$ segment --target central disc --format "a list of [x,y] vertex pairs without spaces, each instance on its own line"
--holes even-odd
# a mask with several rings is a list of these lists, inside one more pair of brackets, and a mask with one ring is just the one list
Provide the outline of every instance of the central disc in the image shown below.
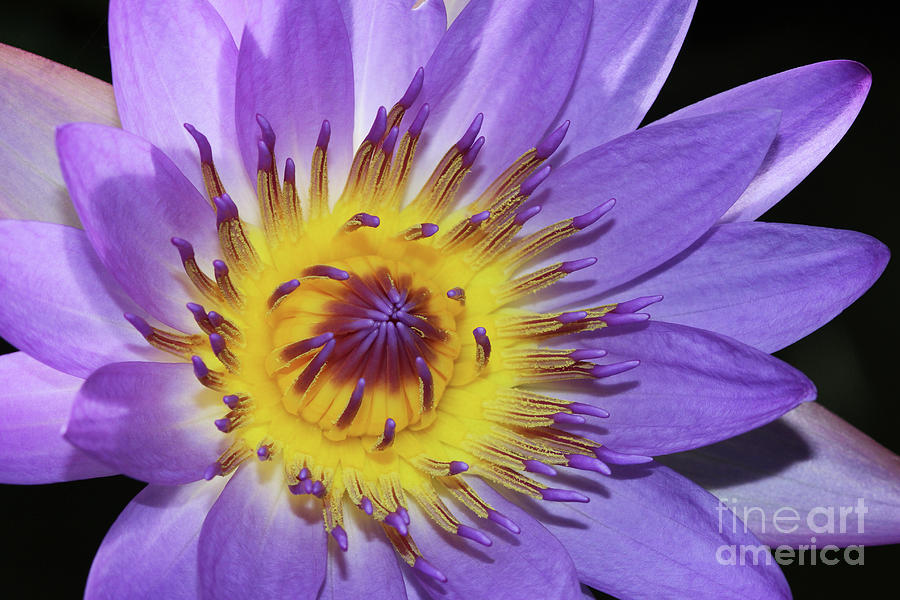
[[270,354],[267,366],[282,391],[282,402],[288,411],[320,426],[329,438],[340,439],[349,436],[377,436],[383,432],[386,419],[393,419],[397,430],[423,422],[423,416],[433,411],[451,375],[459,349],[454,314],[458,307],[420,274],[413,273],[400,263],[373,256],[350,258],[334,265],[350,274],[344,281],[322,278],[302,280],[299,288],[275,307],[269,316],[275,350]]

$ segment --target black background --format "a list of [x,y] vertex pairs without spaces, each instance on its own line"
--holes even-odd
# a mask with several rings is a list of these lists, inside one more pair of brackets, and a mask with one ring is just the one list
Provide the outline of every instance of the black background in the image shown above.
[[[653,120],[685,105],[759,77],[824,59],[851,58],[865,63],[874,73],[873,89],[858,119],[842,142],[823,163],[763,220],[855,229],[874,236],[897,249],[898,228],[895,220],[898,123],[898,74],[891,19],[881,13],[882,2],[858,0],[852,3],[785,2],[781,0],[746,3],[702,1],[677,62],[647,120]],[[4,597],[76,598],[81,595],[91,559],[107,528],[142,484],[122,477],[40,486],[2,486],[0,535],[8,554],[0,564],[0,579]],[[777,355],[806,373],[819,387],[819,401],[894,451],[900,450],[896,366],[898,274],[893,262],[869,293],[824,328]],[[40,3],[7,2],[0,25],[0,41],[47,57],[109,81],[110,75],[106,29],[106,3],[95,0],[46,0]],[[864,566],[795,566],[785,569],[796,598],[855,596],[893,588],[900,547],[866,547]]]

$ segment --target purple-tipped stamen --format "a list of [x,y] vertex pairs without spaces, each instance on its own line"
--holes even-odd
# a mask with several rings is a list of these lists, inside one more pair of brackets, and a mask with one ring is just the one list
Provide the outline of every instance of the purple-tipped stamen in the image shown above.
[[415,365],[418,377],[422,383],[423,397],[423,407],[427,410],[431,408],[434,398],[434,388],[432,374],[424,358],[420,357],[416,357],[415,361]]
[[394,528],[402,536],[406,536],[408,533],[408,529],[406,524],[398,513],[392,512],[385,517],[384,522]]
[[560,265],[559,270],[564,273],[569,274],[596,264],[598,259],[594,257],[587,258],[564,262]]
[[153,329],[147,322],[147,321],[140,317],[131,313],[124,313],[124,318],[146,339],[150,338],[153,334]]
[[285,182],[290,184],[291,186],[295,186],[296,171],[296,167],[293,159],[289,157],[285,160],[284,176],[283,178]]
[[484,354],[484,359],[486,362],[489,358],[491,353],[491,343],[484,327],[478,327],[473,330],[473,334],[476,344],[480,347]]
[[610,199],[588,212],[584,214],[574,217],[572,221],[572,226],[576,229],[581,230],[593,224],[612,209],[616,203],[616,199]]
[[396,143],[399,136],[399,128],[395,126],[391,128],[384,140],[382,144],[382,149],[383,153],[389,157],[393,154],[394,148]]
[[271,455],[268,447],[262,444],[257,450],[256,455],[257,453],[257,458],[261,461],[265,461],[269,459]]
[[479,530],[469,526],[460,524],[457,529],[457,535],[464,538],[474,541],[484,546],[489,547],[492,545],[492,541],[489,537]]
[[311,489],[309,493],[317,497],[321,497],[324,495],[325,489],[324,485],[321,481],[317,480],[312,483]]
[[262,140],[267,147],[270,153],[274,152],[276,137],[275,133],[269,122],[260,114],[256,114],[256,121],[260,129]]
[[219,355],[226,350],[226,344],[225,340],[223,336],[217,333],[213,333],[209,335],[209,342],[212,350],[215,355]]
[[409,133],[412,138],[417,138],[421,133],[430,113],[430,104],[424,104],[419,110],[412,124],[409,129]]
[[536,151],[535,155],[539,160],[544,160],[550,157],[558,148],[564,139],[571,122],[567,120],[556,129],[545,137],[536,147]]
[[226,433],[230,430],[231,426],[231,420],[226,418],[215,419],[214,424],[219,431]]
[[465,298],[465,291],[461,287],[456,287],[451,289],[446,292],[447,297],[454,300],[461,300]]
[[573,413],[597,417],[598,418],[608,418],[611,414],[606,410],[583,403],[573,402],[567,407],[574,412]]
[[590,371],[591,375],[598,378],[608,377],[623,373],[635,368],[640,364],[640,360],[630,360],[616,363],[600,365],[595,365]]
[[521,227],[529,220],[541,212],[542,208],[541,206],[532,206],[519,211],[518,211],[513,220],[515,225]]
[[431,223],[424,223],[420,225],[421,231],[421,238],[428,238],[436,234],[439,230],[439,226],[435,224]]
[[273,155],[263,140],[258,140],[257,143],[258,154],[257,171],[268,171],[272,168],[273,162]]
[[563,324],[571,324],[579,321],[587,317],[587,311],[574,311],[572,312],[566,312],[559,315],[556,319],[559,322]]
[[216,328],[220,328],[225,322],[225,318],[219,313],[215,311],[209,311],[207,317],[211,324]]
[[532,174],[521,183],[520,188],[520,194],[524,196],[530,196],[537,188],[542,183],[547,179],[551,171],[551,165],[546,165]]
[[238,210],[236,205],[227,193],[213,199],[213,203],[216,210],[217,225],[221,225],[225,221],[239,218],[238,217]]
[[627,313],[623,314],[611,312],[600,318],[610,326],[635,324],[644,322],[650,319],[650,315],[646,313]]
[[350,425],[356,416],[361,406],[365,390],[365,378],[360,378],[355,386],[348,403],[335,425],[339,428],[344,428]]
[[229,269],[227,265],[224,261],[217,259],[213,261],[214,272],[217,279],[227,277],[229,273]]
[[403,96],[397,103],[399,105],[407,109],[411,107],[421,91],[424,80],[424,67],[419,67]]
[[179,253],[182,263],[187,262],[195,257],[193,246],[189,242],[181,238],[173,237],[170,241],[175,246]]
[[196,378],[201,380],[207,377],[210,372],[207,366],[201,357],[195,355],[191,357],[193,369],[194,374]]
[[222,469],[220,464],[217,462],[213,463],[206,468],[203,475],[203,478],[208,481],[212,479],[217,476],[222,474]]
[[599,349],[578,349],[568,354],[570,359],[577,361],[590,360],[604,357],[608,354],[607,351]]
[[381,106],[378,110],[374,121],[365,139],[365,141],[375,144],[384,136],[387,124],[387,113],[385,107]]
[[396,511],[407,525],[411,523],[410,516],[406,508],[398,505]]
[[568,454],[564,456],[568,459],[568,466],[576,469],[596,472],[606,475],[610,475],[611,471],[609,467],[597,458],[578,454]]
[[210,164],[213,162],[211,146],[207,138],[190,123],[184,123],[183,126],[193,138],[198,147],[200,158],[202,163]]
[[346,552],[348,548],[348,537],[346,532],[340,525],[336,525],[332,530],[331,533],[332,536],[342,551]]
[[469,465],[462,461],[451,461],[449,465],[449,473],[451,476],[456,475],[468,471]]
[[515,534],[519,534],[521,530],[519,526],[505,515],[493,509],[488,509],[488,519]]
[[371,500],[367,497],[363,496],[360,502],[360,507],[366,515],[370,516],[373,514],[374,510]]
[[417,556],[413,564],[413,568],[421,573],[442,583],[446,583],[448,581],[445,575],[433,565],[420,556]]
[[304,481],[310,478],[311,474],[308,468],[304,467],[305,468],[302,468],[298,475],[299,482],[300,481]]
[[300,286],[300,282],[297,278],[292,280],[288,281],[281,284],[277,287],[270,297],[268,303],[270,307],[274,306],[280,299],[290,294]]
[[380,223],[380,218],[374,215],[366,213],[358,213],[349,220],[359,222],[360,226],[364,227],[375,228],[379,227]]
[[474,164],[481,149],[485,142],[485,138],[482,136],[475,141],[463,157],[462,168],[468,169]]
[[522,461],[526,471],[540,474],[548,476],[556,476],[556,471],[551,467],[540,461],[530,459]]
[[383,432],[380,440],[377,445],[377,450],[383,450],[389,447],[394,441],[396,429],[396,422],[391,418],[387,418],[385,422]]
[[235,409],[239,405],[240,401],[240,397],[232,394],[233,395],[227,395],[223,396],[223,403],[231,409]]
[[486,210],[478,213],[469,217],[469,223],[472,225],[477,225],[487,220],[490,216],[490,211]]
[[634,313],[662,300],[663,300],[663,295],[655,295],[653,296],[649,296],[639,297],[619,304],[610,312],[620,314],[627,314]]
[[191,312],[195,320],[199,323],[206,322],[208,319],[205,309],[202,305],[192,302],[188,302],[186,305],[187,309]]
[[563,412],[552,414],[552,418],[555,423],[565,425],[579,425],[583,424],[587,421],[581,416]]
[[469,150],[469,149],[475,141],[481,128],[484,117],[482,113],[478,113],[465,133],[460,139],[455,146],[459,152],[463,153]]
[[330,141],[331,133],[331,126],[329,120],[323,120],[317,140],[316,145],[319,149],[326,150]]
[[591,500],[589,498],[573,490],[551,488],[547,488],[540,491],[542,498],[547,501],[558,502],[572,502],[587,503]]
[[294,383],[294,389],[298,392],[302,393],[306,391],[325,364],[333,350],[336,344],[335,339],[330,339],[324,344],[322,348],[308,364],[301,374],[297,378]]
[[304,269],[303,274],[304,277],[326,277],[334,280],[341,281],[349,279],[349,272],[327,265],[315,265]]
[[612,450],[605,446],[601,446],[593,449],[595,455],[601,460],[607,463],[617,465],[625,465],[646,464],[653,461],[653,458],[649,456],[622,453]]

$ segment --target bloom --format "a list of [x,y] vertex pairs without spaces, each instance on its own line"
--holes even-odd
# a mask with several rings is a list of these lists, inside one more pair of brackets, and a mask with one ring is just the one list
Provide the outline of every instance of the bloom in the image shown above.
[[[867,88],[867,74],[852,63],[820,65],[781,77],[750,90],[770,102],[774,87],[789,96],[778,101],[799,123],[762,109],[718,115],[720,109],[759,108],[758,97],[746,90],[673,116],[669,124],[660,124],[605,145],[568,162],[542,181],[547,171],[535,170],[488,197],[493,202],[477,213],[473,208],[456,220],[427,213],[393,225],[389,210],[363,212],[365,201],[374,204],[370,187],[377,195],[391,190],[377,181],[379,161],[369,164],[366,179],[356,179],[364,191],[351,194],[343,214],[310,222],[323,226],[307,228],[302,258],[288,252],[280,261],[276,249],[271,257],[258,257],[260,264],[280,267],[272,274],[247,268],[264,281],[254,298],[247,279],[229,283],[231,275],[246,263],[256,265],[243,234],[253,239],[253,230],[234,217],[234,208],[218,189],[211,195],[219,215],[218,238],[212,216],[180,171],[193,178],[196,189],[206,190],[201,167],[213,163],[204,159],[203,137],[200,152],[185,149],[192,140],[177,128],[181,120],[190,120],[209,140],[213,161],[242,216],[253,219],[253,186],[242,178],[242,163],[262,183],[262,198],[273,197],[273,148],[299,159],[324,151],[323,121],[327,118],[333,135],[327,144],[329,182],[341,193],[341,160],[350,164],[349,124],[356,130],[356,142],[365,140],[379,102],[392,102],[403,94],[418,61],[426,65],[424,87],[406,109],[413,123],[428,102],[430,144],[417,154],[414,166],[427,170],[410,172],[410,188],[415,192],[448,147],[455,147],[462,156],[451,156],[447,165],[478,166],[464,181],[470,191],[467,199],[477,198],[493,176],[535,144],[535,156],[544,155],[543,134],[563,105],[562,116],[580,114],[587,123],[597,98],[596,82],[581,80],[591,73],[574,65],[586,44],[585,61],[607,49],[592,40],[597,26],[587,29],[590,2],[546,9],[555,20],[543,20],[539,25],[485,2],[473,3],[453,31],[434,34],[437,48],[432,58],[411,57],[407,68],[398,67],[395,88],[387,91],[367,87],[388,81],[384,65],[375,84],[356,68],[361,55],[372,61],[373,52],[342,52],[332,41],[340,38],[344,20],[350,23],[350,48],[361,42],[355,37],[357,13],[337,12],[330,2],[309,3],[308,6],[251,20],[251,30],[259,35],[241,39],[240,50],[229,54],[223,27],[207,7],[197,4],[191,13],[209,16],[201,21],[210,31],[197,31],[196,20],[191,38],[178,37],[177,56],[160,54],[167,46],[134,50],[141,31],[161,31],[152,40],[172,39],[164,35],[177,6],[161,16],[131,13],[114,4],[112,22],[115,63],[118,55],[122,62],[116,63],[119,109],[126,128],[154,141],[174,162],[142,140],[94,126],[70,126],[60,131],[60,152],[70,189],[93,249],[82,234],[57,227],[13,224],[6,231],[9,256],[16,257],[3,280],[12,303],[3,321],[4,333],[23,349],[66,374],[88,376],[68,427],[68,439],[116,468],[154,483],[181,483],[204,474],[211,463],[230,469],[219,460],[218,446],[239,436],[258,456],[275,460],[246,463],[230,480],[227,490],[217,501],[219,488],[205,482],[174,491],[149,487],[111,533],[110,542],[103,548],[88,592],[116,584],[130,535],[146,536],[133,522],[147,518],[146,506],[169,504],[173,507],[154,526],[165,528],[170,535],[196,533],[182,523],[196,523],[216,500],[200,536],[201,579],[208,592],[232,595],[242,568],[259,576],[274,564],[273,578],[302,578],[317,590],[316,578],[326,560],[342,560],[325,555],[324,533],[318,525],[298,526],[298,518],[276,511],[284,538],[269,540],[255,556],[242,555],[233,541],[260,535],[255,519],[263,517],[251,511],[243,524],[230,522],[249,503],[255,506],[269,487],[254,485],[257,470],[271,470],[276,462],[286,463],[297,482],[326,488],[322,460],[349,460],[335,451],[307,453],[318,462],[303,468],[290,469],[286,444],[298,435],[264,431],[250,440],[252,423],[236,423],[243,413],[228,416],[222,426],[233,437],[225,438],[211,426],[224,412],[221,400],[206,402],[198,395],[199,407],[190,404],[198,390],[187,366],[102,366],[110,362],[155,358],[134,347],[134,332],[124,332],[118,314],[126,310],[146,337],[179,350],[178,343],[197,348],[196,340],[176,336],[167,342],[144,319],[152,317],[186,334],[212,326],[203,361],[194,366],[206,383],[217,386],[205,366],[221,358],[221,377],[239,377],[250,362],[267,374],[251,377],[251,384],[265,385],[273,373],[314,379],[316,359],[274,367],[270,374],[263,358],[271,352],[242,352],[237,336],[255,335],[265,328],[282,345],[307,342],[321,356],[340,333],[333,330],[334,321],[351,317],[366,322],[354,324],[345,337],[357,332],[376,338],[374,317],[349,313],[352,298],[343,294],[334,301],[340,310],[316,296],[333,297],[344,281],[370,283],[369,292],[356,295],[364,304],[360,309],[379,312],[396,329],[407,315],[424,324],[440,322],[433,333],[420,329],[424,343],[415,339],[403,345],[422,353],[397,366],[396,377],[404,382],[407,427],[394,420],[393,447],[369,451],[383,444],[389,437],[385,422],[394,416],[352,420],[348,427],[379,427],[378,431],[364,430],[372,439],[364,460],[402,453],[399,447],[413,438],[411,425],[422,422],[428,452],[440,447],[431,434],[443,424],[437,415],[452,414],[452,389],[459,388],[472,394],[456,400],[460,418],[470,417],[466,428],[451,427],[447,435],[476,432],[477,424],[492,421],[471,419],[474,410],[486,411],[480,400],[498,397],[493,388],[534,389],[504,381],[502,386],[493,380],[510,370],[520,377],[568,377],[611,373],[596,369],[583,361],[601,357],[598,347],[612,356],[621,355],[620,369],[640,357],[642,364],[619,387],[637,384],[635,391],[586,380],[566,390],[557,381],[547,391],[579,403],[579,408],[599,418],[598,405],[610,409],[608,432],[595,429],[586,435],[619,452],[600,451],[607,461],[642,461],[642,456],[668,453],[720,440],[777,417],[800,401],[810,399],[809,382],[776,360],[723,336],[684,327],[684,323],[727,334],[764,350],[773,350],[818,326],[865,290],[887,260],[882,247],[862,235],[751,223],[712,227],[722,215],[754,217],[806,173],[793,160],[778,160],[780,150],[789,157],[804,156],[809,134],[816,132],[813,163],[849,124]],[[532,555],[517,553],[514,539],[496,529],[489,557],[510,567],[480,565],[473,578],[471,547],[447,542],[430,526],[431,519],[414,513],[408,524],[399,508],[415,508],[383,497],[381,505],[390,504],[374,515],[390,525],[386,530],[392,537],[408,526],[426,557],[447,575],[449,590],[461,590],[453,586],[478,586],[504,573],[514,573],[517,581],[503,581],[503,590],[520,596],[550,584],[562,598],[572,591],[575,579],[569,556],[585,582],[625,595],[637,592],[639,584],[628,579],[629,565],[621,570],[595,544],[600,537],[600,527],[581,533],[577,528],[554,526],[554,519],[544,519],[568,551],[512,504],[502,512],[513,514],[524,545]],[[539,278],[568,275],[563,282],[528,298],[525,307],[548,312],[540,327],[599,326],[617,320],[611,315],[634,314],[642,302],[613,306],[614,303],[665,293],[666,301],[654,306],[654,315],[677,323],[631,327],[619,322],[598,335],[563,339],[564,345],[538,357],[537,350],[505,342],[494,314],[499,308],[489,304],[496,287],[506,281],[483,268],[481,254],[500,249],[496,244],[514,239],[504,228],[529,224],[535,244],[555,230],[540,234],[542,224],[562,223],[575,230],[609,208],[609,197],[617,197],[612,224],[588,238],[579,233],[571,238],[564,257],[544,259],[553,269],[516,283],[527,291],[545,282]],[[713,517],[715,502],[701,491],[665,469],[640,470],[645,478],[628,480],[638,468],[624,466],[617,469],[619,475],[601,483],[613,498],[603,498],[595,483],[571,481],[594,496],[591,509],[610,511],[604,520],[613,521],[633,536],[652,513],[652,498],[664,490],[678,499],[659,504],[674,511],[696,507],[691,526]],[[218,269],[217,285],[207,284],[216,306],[227,307],[215,314],[242,319],[248,313],[269,319],[268,309],[278,323],[243,327],[229,337],[225,320],[218,320],[206,311],[186,312],[182,305],[201,291],[185,294],[182,274],[173,275],[170,237],[186,238],[194,245],[176,242],[183,262],[202,288],[206,281],[190,265],[193,256],[203,256],[208,262],[224,253],[227,259]],[[24,312],[32,312],[43,272],[39,267],[58,268],[48,261],[27,259],[39,239],[41,247],[58,256],[64,246],[66,259],[77,264],[52,273],[56,295],[108,318],[99,325],[95,321],[67,321],[64,329],[74,348],[60,348],[58,328],[51,317],[59,313],[60,303],[42,307],[45,330]],[[513,422],[519,451],[549,424],[546,419],[561,420],[558,430],[578,432],[578,415],[570,416],[571,404],[555,404],[544,398],[508,398],[499,408],[501,425],[516,416],[533,420]],[[635,126],[646,107],[635,107],[628,125],[611,121],[585,129],[583,137],[575,137],[576,126],[557,152],[570,158]],[[179,77],[176,93],[186,90],[173,111],[171,99],[154,93],[167,81],[158,71],[181,70],[185,42],[197,43],[195,60],[206,62],[190,72],[209,74],[217,85],[194,75],[195,88]],[[428,253],[429,246],[460,227],[458,235],[477,235],[474,227],[492,223],[491,237],[461,241],[477,251],[468,273],[464,267],[442,264],[453,260],[454,248]],[[351,407],[355,396],[371,393],[371,377],[388,376],[392,367],[376,365],[369,356],[372,376],[338,381],[340,384],[315,390],[313,401],[328,397],[345,399]],[[383,565],[384,591],[400,584],[392,555],[381,540],[365,546],[365,558],[353,559],[368,570]],[[792,104],[810,94],[810,80],[824,79],[823,89],[836,85],[826,74],[846,84],[823,116]],[[578,452],[559,452],[559,439],[554,447],[540,446],[534,453],[552,463],[605,468],[579,446]],[[398,264],[387,268],[393,281],[408,276],[410,283],[376,290],[381,265],[355,260],[361,254],[378,251],[378,256]],[[292,416],[300,411],[281,397],[289,393],[224,394],[239,408],[247,400],[277,400],[267,410],[283,409]],[[388,111],[376,120],[370,151],[389,156],[391,129]],[[230,64],[236,75],[238,118],[231,131],[227,95],[224,110],[214,110],[223,95],[218,92],[229,89]],[[448,454],[434,466],[433,477],[457,477],[446,481],[478,482],[452,465],[459,455]],[[523,190],[539,183],[536,202],[500,212],[492,209],[505,193],[516,193],[510,202],[518,202]],[[779,588],[780,580],[771,570],[764,569],[740,575],[739,584]],[[313,558],[301,571],[283,568],[281,560],[291,560],[297,547],[321,549],[318,562]],[[529,52],[556,57],[560,65],[517,64],[511,48],[527,47]],[[425,288],[441,306],[410,306],[393,297]],[[485,146],[477,158],[478,137],[464,135],[475,110],[484,112]],[[261,221],[267,242],[254,249],[277,246],[283,236],[300,235],[270,226],[282,218]],[[550,472],[537,460],[513,456],[514,472],[500,471],[515,479],[522,468]],[[304,426],[304,432],[324,430],[323,417],[280,420],[286,426]],[[485,83],[496,70],[496,56],[506,58],[502,76],[489,89],[507,93],[483,97]],[[92,272],[111,293],[88,293],[80,277]],[[520,566],[530,556],[558,567],[532,573]],[[690,9],[674,4],[672,10],[681,11],[669,45],[675,45]],[[461,447],[474,457],[464,463],[481,468],[504,465]],[[453,173],[437,180],[421,212],[432,210],[441,181],[452,183]],[[464,382],[453,386],[449,368],[424,355],[430,350],[435,357],[452,356],[452,376]],[[481,31],[482,23],[509,23],[512,27],[493,36]],[[360,551],[365,534],[349,531],[348,552]],[[492,507],[507,506],[507,501],[487,489],[480,490]],[[831,302],[810,311],[801,300],[826,296]],[[278,476],[268,480],[274,499],[286,495]],[[459,53],[472,38],[480,40],[474,58]],[[459,291],[445,299],[434,292],[465,290],[465,311],[454,315],[461,308]],[[154,583],[171,586],[191,581],[191,573]],[[377,357],[396,356],[387,334]],[[697,540],[697,558],[709,562],[714,556]],[[355,579],[329,578],[329,586],[355,586]],[[362,81],[360,94],[348,92],[348,72],[353,82]],[[643,87],[639,96],[613,96],[612,100],[648,100]],[[768,265],[775,250],[786,257],[786,264]],[[380,41],[387,47],[385,61],[394,59],[392,39]],[[419,582],[434,594],[443,589],[426,579]],[[465,527],[492,527],[468,516]],[[266,310],[253,313],[249,306],[273,301]],[[538,404],[550,402],[557,412],[535,410]],[[351,522],[361,530],[373,524],[364,519]],[[623,510],[631,503],[646,503],[640,511]],[[281,25],[295,33],[299,30],[310,35],[282,35]],[[699,400],[689,405],[671,390]],[[528,368],[498,367],[518,360]],[[319,20],[313,32],[305,30],[313,17]],[[479,543],[483,534],[462,529]],[[765,304],[765,297],[778,296],[778,305]],[[302,328],[329,325],[327,330],[304,331]],[[598,257],[596,266],[576,261]],[[326,420],[339,424],[344,411]],[[442,236],[426,235],[437,224]],[[509,414],[512,406],[533,412]],[[335,260],[348,263],[347,269],[329,264]],[[351,354],[359,341],[344,343]],[[321,263],[318,252],[334,253]],[[749,264],[746,270],[732,268],[733,263]],[[297,320],[299,329],[280,324]],[[427,363],[427,370],[419,370],[419,357]],[[218,43],[210,44],[208,37],[218,33]],[[637,560],[635,551],[627,553],[627,561]],[[802,275],[816,270],[817,280]],[[659,71],[646,71],[649,82]],[[752,304],[752,310],[739,311],[741,305]],[[314,478],[300,476],[307,467]],[[565,444],[585,443],[568,437]],[[773,156],[772,139],[780,139]],[[323,271],[304,271],[322,264]],[[220,55],[208,49],[226,47]],[[503,139],[503,144],[491,145],[491,139]],[[140,236],[134,236],[134,224],[139,224]],[[267,420],[265,415],[253,414],[257,421]],[[338,353],[336,340],[328,352]],[[601,573],[616,572],[609,581]],[[555,35],[558,25],[568,34]],[[268,128],[277,133],[277,147]],[[361,493],[357,501],[367,511]],[[196,111],[182,117],[188,106]],[[393,144],[401,140],[398,127]],[[496,443],[486,449],[497,454]],[[137,301],[136,307],[120,289]],[[310,65],[328,65],[316,71]],[[385,209],[385,197],[376,205]],[[460,591],[473,596],[471,587]],[[424,423],[426,413],[434,422]]]

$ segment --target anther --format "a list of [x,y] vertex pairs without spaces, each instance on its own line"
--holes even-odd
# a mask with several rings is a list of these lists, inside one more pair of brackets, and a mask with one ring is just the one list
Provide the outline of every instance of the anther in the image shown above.
[[573,490],[558,489],[552,488],[547,488],[539,490],[543,499],[547,501],[558,502],[572,502],[587,503],[591,500],[589,498]]
[[384,106],[380,106],[378,110],[374,121],[367,135],[364,139],[364,142],[368,142],[371,144],[377,144],[385,134],[387,126],[387,112]]
[[535,157],[541,160],[545,160],[551,156],[558,148],[564,139],[571,122],[567,120],[555,130],[546,136],[535,148]]
[[605,446],[601,446],[593,449],[594,454],[601,460],[607,463],[617,465],[626,465],[645,464],[653,461],[653,457],[641,455],[620,453]]
[[346,531],[339,525],[337,525],[332,529],[331,534],[332,536],[342,551],[346,552],[348,548],[348,537]]
[[431,223],[422,223],[422,224],[411,227],[405,230],[402,234],[403,238],[408,241],[414,241],[419,239],[423,239],[431,237],[437,233],[439,229],[438,225]]
[[537,188],[549,175],[551,171],[550,165],[546,165],[529,176],[521,183],[519,191],[520,195],[525,196],[530,196]]
[[380,225],[380,221],[379,217],[365,213],[357,213],[346,222],[343,227],[343,232],[351,232],[363,227],[376,228]]
[[203,306],[189,301],[186,306],[193,316],[199,327],[206,333],[211,333],[215,331],[215,329],[209,319]]
[[442,583],[446,583],[448,580],[444,574],[421,556],[417,556],[413,564],[413,568],[421,573]]
[[579,454],[565,454],[568,461],[567,466],[581,470],[591,471],[607,475],[611,475],[611,471],[608,466],[597,458]]
[[462,524],[457,527],[457,535],[464,538],[474,541],[484,546],[490,547],[492,545],[492,541],[489,537],[479,530]]
[[274,163],[274,159],[271,151],[263,140],[258,140],[257,145],[258,153],[257,172],[268,172],[272,167]]
[[482,125],[484,117],[482,113],[478,113],[465,133],[455,145],[456,149],[462,154],[471,148],[477,137]]
[[392,127],[385,138],[381,145],[382,152],[388,157],[392,156],[395,146],[399,136],[399,127]]
[[584,229],[593,224],[607,213],[614,207],[616,201],[614,198],[606,201],[596,207],[590,211],[581,215],[577,216],[572,219],[572,225],[575,229],[580,230]]
[[487,517],[488,519],[515,534],[519,534],[521,530],[519,526],[505,515],[493,509],[488,509],[488,513]]
[[215,419],[214,424],[218,430],[224,433],[228,433],[231,429],[231,420],[228,418]]
[[362,403],[365,389],[365,378],[360,378],[354,388],[347,405],[336,423],[336,427],[342,429],[347,427],[352,423],[356,416]]
[[599,378],[608,377],[626,372],[636,367],[640,364],[640,360],[630,360],[621,362],[603,365],[595,365],[590,371],[593,376]]
[[260,266],[260,261],[256,251],[246,235],[235,204],[227,193],[213,199],[216,212],[218,234],[220,245],[229,263],[238,266],[241,270],[248,272],[256,270]]
[[256,453],[258,460],[263,461],[263,462],[269,460],[271,455],[269,447],[265,445],[260,445],[258,448]]
[[213,261],[214,272],[216,281],[223,297],[234,307],[239,307],[243,306],[243,297],[234,285],[229,274],[229,269],[227,264],[223,261],[218,259]]
[[484,368],[488,363],[491,353],[491,344],[484,327],[478,327],[473,330],[473,334],[476,344],[476,360],[479,370]]
[[212,389],[221,389],[222,385],[221,379],[219,374],[209,369],[201,357],[194,355],[191,359],[194,375],[203,385]]
[[395,437],[396,423],[392,418],[388,418],[385,422],[383,432],[375,446],[375,451],[382,451],[390,447],[393,443]]
[[217,300],[221,300],[222,296],[214,281],[205,274],[198,266],[195,257],[194,250],[191,244],[185,240],[174,236],[170,241],[175,246],[178,251],[187,276],[198,290],[207,298]]
[[239,218],[238,210],[236,205],[229,195],[225,194],[213,199],[213,201],[216,211],[217,225],[220,225],[229,220],[234,220]]
[[237,395],[232,394],[223,396],[223,403],[231,409],[235,409],[241,403],[241,398]]
[[323,150],[327,150],[330,140],[331,132],[331,128],[329,120],[324,120],[321,125],[316,144],[317,148]]
[[262,140],[270,153],[274,153],[276,137],[275,133],[269,122],[260,114],[256,114],[256,120],[261,132]]
[[618,314],[625,314],[634,313],[662,300],[664,296],[660,295],[656,295],[652,296],[647,296],[636,298],[619,304],[610,312]]
[[451,461],[449,464],[449,474],[452,476],[468,471],[469,465],[462,461]]
[[424,358],[420,356],[415,358],[415,365],[420,384],[420,392],[423,411],[428,411],[433,407],[434,397],[434,387],[432,374]]
[[522,461],[526,471],[548,476],[556,476],[557,472],[553,468],[546,464],[537,460],[529,460],[531,459]]
[[424,67],[419,67],[403,96],[397,103],[399,105],[406,109],[410,108],[420,93],[424,82]]
[[327,149],[331,134],[331,128],[329,120],[324,120],[321,126],[311,163],[309,194],[310,212],[313,217],[320,216],[328,211],[328,185],[327,162]]
[[300,285],[300,281],[297,279],[293,279],[279,285],[268,299],[268,306],[270,310],[275,308],[283,299],[297,289]]

